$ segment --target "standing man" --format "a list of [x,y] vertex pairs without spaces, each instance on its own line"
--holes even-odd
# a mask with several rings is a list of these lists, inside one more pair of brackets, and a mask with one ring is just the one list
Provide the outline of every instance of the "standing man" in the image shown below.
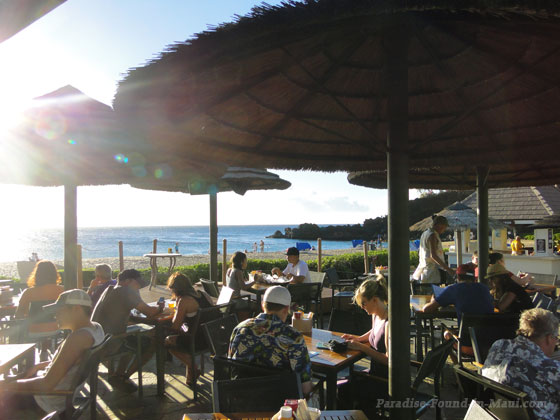
[[108,286],[117,284],[117,281],[112,279],[112,269],[110,265],[106,264],[98,264],[95,268],[95,278],[91,282],[87,291],[88,294],[91,298],[94,307],[101,295]]
[[283,276],[291,280],[291,284],[304,283],[311,283],[311,278],[307,264],[302,260],[300,260],[299,255],[300,255],[299,250],[295,247],[291,247],[287,249],[286,257],[287,255],[288,265],[282,272],[279,268],[275,267],[271,270],[273,275]]
[[514,255],[522,255],[523,253],[523,249],[524,247],[522,242],[521,241],[520,236],[516,236],[514,240],[512,241],[511,246],[511,254]]
[[265,245],[264,241],[261,238],[260,245],[260,252],[263,253],[264,253],[264,249]]
[[[148,317],[152,317],[162,312],[163,304],[156,306],[150,306],[143,301],[138,290],[149,285],[149,280],[142,278],[141,273],[134,269],[128,269],[121,272],[118,276],[118,282],[116,286],[108,286],[101,296],[92,314],[92,320],[101,324],[105,333],[115,335],[125,334],[131,310],[136,309]],[[124,350],[130,350],[131,354],[122,357],[115,372],[110,372],[109,383],[113,386],[126,392],[134,392],[138,386],[128,378],[137,370],[139,362],[144,364],[153,356],[155,349],[154,340],[146,336],[142,336],[142,360],[138,361],[131,355],[136,354],[137,337],[130,336],[125,338],[107,351],[115,353]]]
[[291,302],[290,292],[284,286],[275,286],[268,289],[264,295],[262,305],[263,312],[256,317],[248,319],[240,323],[234,330],[231,337],[229,349],[229,357],[253,363],[261,366],[279,368],[296,372],[301,375],[302,387],[304,394],[308,395],[312,391],[311,374],[311,363],[303,335],[290,325],[286,323]]

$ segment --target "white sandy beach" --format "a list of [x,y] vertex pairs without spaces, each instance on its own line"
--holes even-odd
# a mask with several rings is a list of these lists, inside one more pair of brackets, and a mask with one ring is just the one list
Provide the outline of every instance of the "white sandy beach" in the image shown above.
[[[96,267],[94,265],[105,263],[111,265],[114,271],[119,269],[119,261],[118,257],[105,257],[107,258],[84,259],[82,262],[84,269]],[[187,255],[177,258],[177,266],[184,266],[193,265],[201,263],[209,263],[209,255]],[[125,268],[146,269],[150,268],[149,259],[141,256],[135,257],[124,257],[124,262]],[[273,252],[256,253],[248,252],[248,259],[284,259],[286,254],[282,251]],[[15,261],[14,262],[0,263],[0,275],[6,277],[18,277],[17,265]],[[322,255],[325,257],[349,253],[363,253],[361,246],[356,248],[330,250],[323,250]],[[302,251],[300,256],[304,261],[317,259],[317,251]],[[53,262],[61,267],[63,266],[63,261],[58,260]],[[222,262],[222,256],[218,255],[218,261]],[[228,254],[228,262],[231,255],[232,254]]]

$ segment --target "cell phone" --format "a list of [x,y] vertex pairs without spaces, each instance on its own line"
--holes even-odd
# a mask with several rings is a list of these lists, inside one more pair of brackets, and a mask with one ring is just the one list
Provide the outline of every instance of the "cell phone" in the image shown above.
[[160,297],[158,300],[158,305],[161,304],[163,304],[165,302],[165,298],[164,297]]

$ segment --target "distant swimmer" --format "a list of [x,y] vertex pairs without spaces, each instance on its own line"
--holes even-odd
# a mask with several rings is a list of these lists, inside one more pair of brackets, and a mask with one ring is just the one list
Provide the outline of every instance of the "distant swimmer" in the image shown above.
[[261,238],[260,245],[260,252],[263,253],[264,251],[265,244],[263,240]]

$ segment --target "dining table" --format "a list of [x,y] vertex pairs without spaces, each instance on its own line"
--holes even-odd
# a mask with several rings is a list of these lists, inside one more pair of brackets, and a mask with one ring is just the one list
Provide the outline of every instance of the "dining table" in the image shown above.
[[18,365],[18,373],[23,373],[28,368],[35,364],[35,343],[26,343],[24,344],[0,344],[0,375],[3,375],[5,379],[9,373],[11,368]]
[[336,409],[337,381],[338,372],[346,368],[352,368],[356,362],[365,357],[364,353],[358,350],[349,350],[339,353],[326,349],[317,346],[332,339],[339,341],[344,341],[341,337],[343,333],[324,330],[313,328],[310,335],[304,333],[304,337],[311,360],[311,367],[313,372],[326,375],[326,403],[328,411]]
[[150,253],[142,255],[150,259],[151,275],[150,290],[157,284],[158,264],[158,259],[162,259],[169,258],[168,276],[172,271],[176,264],[177,257],[181,257],[183,255],[178,253],[173,253]]
[[[271,420],[276,413],[270,412],[246,412],[244,413],[188,413],[183,415],[183,420]],[[366,415],[360,410],[327,410],[320,413],[319,420],[367,420]]]

